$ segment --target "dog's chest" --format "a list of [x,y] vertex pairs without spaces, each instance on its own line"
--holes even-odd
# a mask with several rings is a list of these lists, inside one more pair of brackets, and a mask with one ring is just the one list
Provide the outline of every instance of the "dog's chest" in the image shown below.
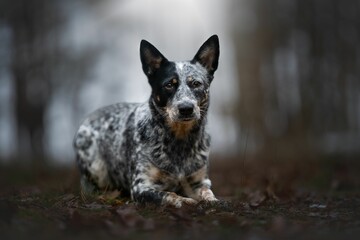
[[136,150],[137,154],[136,161],[149,161],[158,168],[166,172],[174,174],[174,179],[179,178],[176,176],[185,176],[190,174],[207,164],[210,142],[209,135],[202,129],[201,131],[194,133],[187,139],[176,139],[173,135],[169,133],[169,130],[158,124],[150,122],[139,124],[137,124],[138,128],[135,138],[138,141]]
[[163,171],[170,173],[173,179],[177,181],[185,176],[190,175],[207,164],[208,152],[207,148],[200,143],[187,143],[179,144],[175,142],[170,144],[161,144],[152,150],[150,156],[151,156],[149,160],[158,168]]
[[146,170],[145,174],[150,182],[153,183],[155,188],[162,191],[169,191],[186,193],[190,193],[192,188],[206,177],[207,173],[207,166],[205,165],[198,169],[187,175],[183,172],[171,173],[158,168],[154,164],[150,164]]

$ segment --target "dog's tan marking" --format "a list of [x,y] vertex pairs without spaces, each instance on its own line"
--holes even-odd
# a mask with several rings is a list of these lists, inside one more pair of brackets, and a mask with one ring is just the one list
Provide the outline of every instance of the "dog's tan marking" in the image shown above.
[[180,139],[184,139],[189,133],[192,129],[195,124],[195,121],[180,122],[176,122],[168,121],[168,125],[170,126],[171,130],[174,134],[176,138]]
[[[209,179],[207,177],[207,166],[205,166],[200,169],[194,173],[187,177],[187,184],[184,185],[182,184],[185,194],[190,197],[199,201],[203,200],[206,201],[217,201],[217,200],[210,188],[211,187],[211,183]],[[198,182],[203,185],[201,187],[194,189],[191,186],[191,184],[196,183]]]
[[163,182],[166,181],[168,180],[165,180],[169,178],[168,174],[162,171],[158,168],[155,166],[151,166],[148,170],[148,175],[150,180],[154,183],[161,181]]
[[200,184],[207,176],[207,166],[205,166],[203,167],[197,171],[186,177],[186,183],[185,181],[181,182],[181,184],[183,188],[185,194],[190,197],[198,200],[202,200],[199,190],[194,191],[193,187],[190,185],[198,182]]
[[180,208],[184,203],[189,205],[193,205],[197,203],[197,201],[191,198],[182,197],[173,192],[168,192],[167,196],[164,198],[162,204],[169,205],[173,206],[177,208]]
[[190,183],[190,184],[196,182],[198,182],[206,178],[207,176],[207,166],[205,166],[201,168],[200,169],[193,173],[189,176],[187,178]]

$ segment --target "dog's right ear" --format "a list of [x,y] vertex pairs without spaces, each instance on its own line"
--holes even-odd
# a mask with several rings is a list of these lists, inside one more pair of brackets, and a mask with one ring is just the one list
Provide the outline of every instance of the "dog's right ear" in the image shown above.
[[152,44],[145,40],[142,40],[140,44],[140,56],[144,73],[149,77],[155,73],[161,66],[163,64],[168,61],[160,52],[160,51],[155,48]]
[[220,51],[219,46],[219,39],[217,35],[213,35],[202,45],[196,54],[192,61],[193,63],[196,62],[200,63],[202,66],[206,68],[210,75],[213,75],[216,70],[217,70]]

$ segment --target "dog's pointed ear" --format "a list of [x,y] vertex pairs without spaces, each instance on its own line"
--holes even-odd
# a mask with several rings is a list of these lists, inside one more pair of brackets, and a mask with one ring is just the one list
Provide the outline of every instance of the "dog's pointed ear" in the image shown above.
[[140,44],[140,56],[144,73],[149,77],[150,76],[156,72],[156,70],[160,68],[162,64],[168,61],[160,52],[160,51],[155,48],[152,44],[145,40],[142,40]]
[[206,68],[209,74],[213,75],[216,70],[217,70],[220,51],[219,43],[219,39],[217,35],[213,35],[202,45],[194,57],[192,61],[193,63],[198,62],[204,67]]

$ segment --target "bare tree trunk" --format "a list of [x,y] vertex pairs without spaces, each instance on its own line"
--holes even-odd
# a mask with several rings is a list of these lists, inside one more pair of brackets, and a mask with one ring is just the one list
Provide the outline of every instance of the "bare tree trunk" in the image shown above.
[[36,3],[23,0],[17,2],[12,8],[13,11],[9,17],[9,24],[12,30],[13,35],[12,56],[12,75],[14,79],[15,95],[15,113],[17,130],[18,154],[21,158],[26,158],[31,160],[37,165],[43,165],[45,157],[43,145],[44,129],[44,117],[47,107],[49,101],[50,89],[47,61],[45,51],[44,40],[47,29],[44,23],[47,20],[44,11],[46,11],[46,1],[37,0]]

